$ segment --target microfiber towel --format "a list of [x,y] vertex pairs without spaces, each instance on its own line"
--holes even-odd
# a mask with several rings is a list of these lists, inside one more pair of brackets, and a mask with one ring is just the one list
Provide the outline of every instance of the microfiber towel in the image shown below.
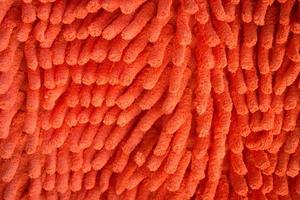
[[206,200],[300,200],[300,98],[300,0],[0,0],[0,200]]

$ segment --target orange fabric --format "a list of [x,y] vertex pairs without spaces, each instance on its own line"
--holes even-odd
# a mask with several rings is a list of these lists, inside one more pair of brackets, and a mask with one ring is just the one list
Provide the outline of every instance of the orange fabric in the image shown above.
[[91,0],[0,0],[0,200],[65,200],[69,199],[76,200],[120,199],[125,200],[167,199],[178,200],[190,199],[205,200],[249,199],[253,200],[300,199],[300,99],[300,0]]

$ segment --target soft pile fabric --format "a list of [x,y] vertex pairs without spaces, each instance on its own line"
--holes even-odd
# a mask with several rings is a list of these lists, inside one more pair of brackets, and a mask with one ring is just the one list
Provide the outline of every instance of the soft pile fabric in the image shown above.
[[164,200],[300,200],[300,121],[299,117],[300,105],[300,0],[294,0],[0,0],[0,199],[7,200]]

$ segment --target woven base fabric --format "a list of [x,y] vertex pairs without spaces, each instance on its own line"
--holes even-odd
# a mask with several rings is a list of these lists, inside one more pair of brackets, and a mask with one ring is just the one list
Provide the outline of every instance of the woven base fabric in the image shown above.
[[0,0],[0,200],[220,200],[300,200],[300,116],[300,0]]

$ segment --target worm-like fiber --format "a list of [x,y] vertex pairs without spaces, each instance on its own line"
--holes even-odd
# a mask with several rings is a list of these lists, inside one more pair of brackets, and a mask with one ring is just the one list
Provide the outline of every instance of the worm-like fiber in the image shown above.
[[170,200],[226,200],[251,199],[255,200],[300,199],[300,77],[300,0],[294,0],[0,0],[0,199],[7,200],[84,200],[115,199],[128,200]]

